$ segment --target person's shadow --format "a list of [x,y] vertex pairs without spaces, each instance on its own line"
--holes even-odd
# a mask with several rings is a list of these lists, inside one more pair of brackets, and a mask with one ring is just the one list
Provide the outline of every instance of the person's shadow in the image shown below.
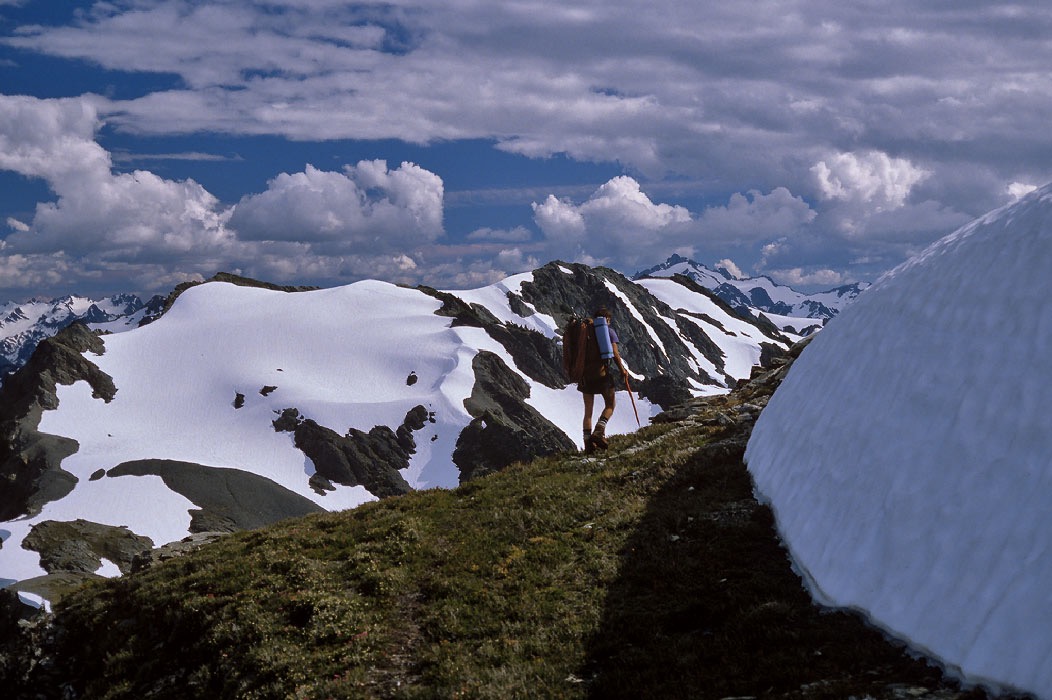
[[702,698],[791,696],[840,698],[878,693],[894,682],[927,687],[947,687],[939,671],[910,657],[856,615],[818,609],[805,590],[776,534],[772,512],[753,498],[751,480],[742,461],[745,439],[740,436],[702,446],[657,492],[623,552],[620,575],[610,589],[599,630],[589,644],[586,663],[579,673],[594,698]]

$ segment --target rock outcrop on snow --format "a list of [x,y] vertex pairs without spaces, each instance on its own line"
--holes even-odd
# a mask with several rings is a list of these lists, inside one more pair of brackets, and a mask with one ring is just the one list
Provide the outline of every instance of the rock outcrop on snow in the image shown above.
[[[400,287],[371,280],[327,290],[275,286],[224,274],[205,284],[180,285],[159,314],[116,333],[99,335],[79,325],[42,344],[29,363],[4,386],[0,395],[0,500],[5,518],[0,519],[0,577],[46,597],[61,589],[61,580],[114,574],[124,567],[88,541],[75,569],[49,571],[25,545],[36,527],[82,536],[60,523],[82,521],[116,535],[120,527],[159,548],[197,534],[245,529],[321,509],[338,510],[419,488],[448,487],[535,457],[576,450],[582,409],[580,395],[561,373],[560,331],[569,316],[610,307],[643,422],[659,410],[700,394],[725,393],[756,364],[785,351],[792,339],[759,320],[742,320],[690,281],[660,280],[641,287],[612,270],[555,262],[483,289],[452,291]],[[625,401],[608,427],[609,436],[635,430],[635,417]]]
[[116,390],[110,377],[87,359],[86,354],[100,355],[105,351],[101,339],[81,324],[73,324],[54,336],[42,341],[28,363],[8,379],[0,390],[0,476],[0,520],[38,512],[45,503],[62,497],[72,490],[77,479],[61,468],[61,461],[78,449],[76,442],[65,437],[47,434],[38,430],[42,412],[58,407],[57,387],[83,381],[90,385],[93,394],[105,401],[112,400]]
[[67,326],[77,322],[96,327],[127,323],[137,325],[142,317],[158,310],[163,299],[158,296],[145,302],[134,294],[119,294],[105,299],[93,300],[81,297],[71,296],[44,301],[35,299],[24,303],[0,303],[0,385],[5,381],[7,376],[25,363],[42,340],[53,336]]
[[516,461],[528,461],[539,456],[576,450],[576,446],[565,434],[525,401],[530,395],[530,387],[495,354],[484,351],[477,354],[472,362],[476,380],[471,396],[464,403],[473,420],[460,434],[452,458],[459,469],[461,482],[499,470]]

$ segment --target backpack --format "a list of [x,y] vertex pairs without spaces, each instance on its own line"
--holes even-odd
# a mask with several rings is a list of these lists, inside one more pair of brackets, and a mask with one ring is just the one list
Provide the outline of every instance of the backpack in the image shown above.
[[601,359],[593,321],[587,318],[571,317],[565,327],[563,335],[563,370],[570,382],[580,382],[587,376],[593,377],[601,374],[604,364]]

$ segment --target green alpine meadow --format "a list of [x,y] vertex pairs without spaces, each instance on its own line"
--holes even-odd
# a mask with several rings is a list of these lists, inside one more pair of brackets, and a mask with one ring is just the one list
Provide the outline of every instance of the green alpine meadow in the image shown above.
[[34,654],[4,652],[3,685],[43,698],[655,698],[940,698],[985,697],[959,688],[922,660],[914,659],[852,612],[823,610],[811,602],[778,539],[771,511],[754,500],[751,481],[741,459],[751,427],[785,367],[759,375],[732,395],[695,400],[667,412],[635,434],[613,437],[608,450],[595,456],[571,453],[520,463],[449,490],[416,491],[336,513],[315,514],[225,536],[198,549],[116,579],[89,583],[60,598],[52,619],[22,623],[23,645],[35,646]]

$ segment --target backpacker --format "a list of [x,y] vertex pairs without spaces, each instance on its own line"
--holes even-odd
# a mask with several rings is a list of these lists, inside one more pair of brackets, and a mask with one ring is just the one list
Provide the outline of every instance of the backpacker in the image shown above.
[[566,375],[571,382],[580,382],[587,376],[594,376],[600,374],[605,364],[601,359],[594,326],[592,319],[575,317],[571,317],[565,327],[563,335],[563,368]]

